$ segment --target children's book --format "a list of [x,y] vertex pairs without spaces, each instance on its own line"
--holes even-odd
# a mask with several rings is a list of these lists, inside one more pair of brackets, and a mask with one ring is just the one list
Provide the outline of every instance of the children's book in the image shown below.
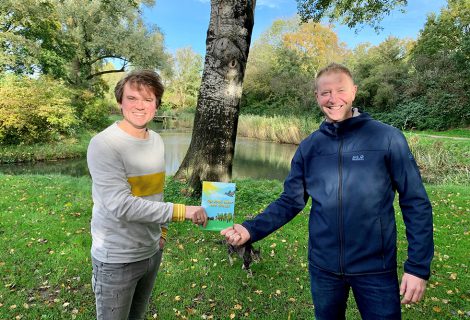
[[211,182],[207,181],[203,181],[202,190],[202,203],[201,205],[205,210],[208,216],[208,222],[206,226],[202,228],[202,230],[211,231],[219,231],[229,227],[233,226],[234,222],[235,191],[236,187],[236,183]]

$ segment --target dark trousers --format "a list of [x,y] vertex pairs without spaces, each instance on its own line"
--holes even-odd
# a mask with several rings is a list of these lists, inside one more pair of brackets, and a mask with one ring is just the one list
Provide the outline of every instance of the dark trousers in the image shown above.
[[315,310],[315,318],[318,320],[328,320],[345,319],[345,314],[349,292],[351,288],[362,319],[367,320],[378,320],[382,319],[393,320],[397,320],[401,319],[401,313],[398,278],[396,272],[348,276],[335,274],[310,266],[311,291]]

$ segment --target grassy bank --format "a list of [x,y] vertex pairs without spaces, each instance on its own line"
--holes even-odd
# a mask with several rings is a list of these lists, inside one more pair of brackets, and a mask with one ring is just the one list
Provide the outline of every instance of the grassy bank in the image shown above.
[[278,116],[272,117],[267,117],[251,115],[241,115],[239,121],[237,134],[241,136],[254,138],[262,140],[273,141],[281,143],[287,143],[298,144],[313,131],[318,129],[319,125],[314,119],[306,117],[305,118],[287,117]]
[[193,127],[194,117],[194,113],[187,112],[181,113],[177,115],[171,112],[168,112],[164,115],[171,117],[164,121],[164,128],[169,129],[190,129]]
[[[270,117],[251,115],[240,115],[237,134],[241,136],[282,143],[287,143],[298,144],[311,133],[319,128],[320,123],[310,116],[300,117],[276,116]],[[409,135],[432,139],[437,138],[447,138],[461,140],[465,141],[470,140],[470,129],[454,129],[443,132],[431,131],[416,132],[416,131],[406,133]]]
[[[94,319],[94,298],[90,287],[91,271],[89,252],[91,242],[89,228],[91,213],[90,181],[88,177],[76,178],[61,176],[0,176],[0,319]],[[202,232],[190,223],[174,223],[170,225],[169,238],[147,319],[305,319],[313,317],[307,267],[307,208],[289,224],[254,246],[261,248],[262,262],[252,265],[253,275],[250,279],[242,268],[240,259],[236,260],[233,266],[229,266],[225,247],[220,242],[219,234]],[[427,185],[427,189],[434,207],[434,217],[436,253],[432,268],[432,275],[424,301],[417,305],[403,308],[404,319],[462,319],[470,315],[470,280],[468,272],[468,248],[469,230],[470,196],[467,186],[444,185],[440,186]],[[248,214],[256,214],[281,192],[282,182],[243,180],[237,181],[236,221],[241,222]],[[181,185],[167,179],[166,200],[196,205],[200,200],[184,198],[179,192]],[[401,216],[397,213],[400,266],[406,255],[406,242]],[[348,319],[360,319],[354,306],[349,312]]]
[[444,137],[461,138],[465,138],[470,139],[470,128],[464,129],[453,129],[445,131],[422,131],[418,133],[420,134],[433,136],[440,137]]
[[0,164],[5,163],[13,163],[30,162],[54,160],[76,158],[85,156],[89,141],[93,134],[94,133],[83,131],[73,137],[67,138],[57,142],[44,144],[12,146],[2,146],[0,149]]
[[468,184],[470,180],[470,139],[455,139],[451,137],[441,138],[430,137],[426,135],[413,133],[405,133],[411,150],[419,166],[424,182],[435,184]]

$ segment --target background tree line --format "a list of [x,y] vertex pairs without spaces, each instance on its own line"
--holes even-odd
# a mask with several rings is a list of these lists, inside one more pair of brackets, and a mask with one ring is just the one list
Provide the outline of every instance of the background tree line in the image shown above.
[[295,18],[291,20],[278,20],[253,43],[248,61],[245,79],[241,112],[262,115],[302,115],[313,110],[321,117],[313,95],[313,78],[318,69],[333,61],[343,63],[351,68],[359,88],[355,104],[376,117],[401,129],[425,129],[442,130],[459,127],[468,127],[470,120],[470,2],[466,0],[450,0],[447,7],[441,10],[440,14],[429,16],[417,40],[403,39],[391,36],[376,46],[366,43],[359,45],[352,50],[347,49],[346,44],[340,42],[332,27],[312,22],[301,24]]
[[[0,144],[33,143],[60,139],[62,135],[70,135],[83,128],[100,129],[108,124],[108,116],[114,103],[111,92],[116,81],[129,69],[145,67],[158,70],[162,74],[167,90],[164,97],[163,111],[178,113],[185,110],[194,111],[201,82],[203,58],[189,48],[182,48],[172,55],[164,49],[164,37],[157,26],[144,23],[142,16],[142,6],[152,6],[155,0],[130,1],[14,0],[4,0],[0,5]],[[448,0],[448,6],[436,15],[430,15],[416,41],[391,37],[378,45],[362,44],[351,50],[339,40],[331,26],[312,22],[300,24],[298,18],[276,21],[251,47],[244,80],[241,113],[261,115],[296,115],[302,117],[321,116],[315,102],[312,89],[315,72],[330,61],[343,62],[352,68],[359,86],[356,105],[384,121],[403,129],[443,129],[468,126],[470,117],[470,2],[466,0]]]
[[142,6],[154,6],[155,0],[124,1],[116,0],[5,0],[0,2],[0,93],[2,97],[0,104],[0,144],[26,144],[58,140],[63,136],[72,135],[82,128],[99,130],[109,124],[109,115],[115,103],[112,93],[115,84],[125,71],[134,68],[149,68],[158,70],[164,77],[167,88],[167,109],[180,108],[185,105],[194,105],[202,67],[202,57],[187,48],[181,49],[173,56],[164,49],[164,37],[156,25],[149,25],[142,20]]

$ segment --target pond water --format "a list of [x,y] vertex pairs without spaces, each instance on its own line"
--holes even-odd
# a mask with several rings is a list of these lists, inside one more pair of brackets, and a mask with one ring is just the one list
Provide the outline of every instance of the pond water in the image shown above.
[[[296,145],[282,144],[240,137],[237,137],[233,167],[233,178],[275,179],[284,180],[288,173],[290,166],[290,162],[297,147]],[[61,174],[75,176],[82,176],[88,174],[86,159],[77,159],[41,162],[30,164],[20,164],[0,165],[0,172],[7,174]],[[159,132],[163,139],[165,144],[166,174],[171,175],[175,174],[185,155],[189,146],[191,138],[191,132],[181,132],[169,130],[164,130]]]

